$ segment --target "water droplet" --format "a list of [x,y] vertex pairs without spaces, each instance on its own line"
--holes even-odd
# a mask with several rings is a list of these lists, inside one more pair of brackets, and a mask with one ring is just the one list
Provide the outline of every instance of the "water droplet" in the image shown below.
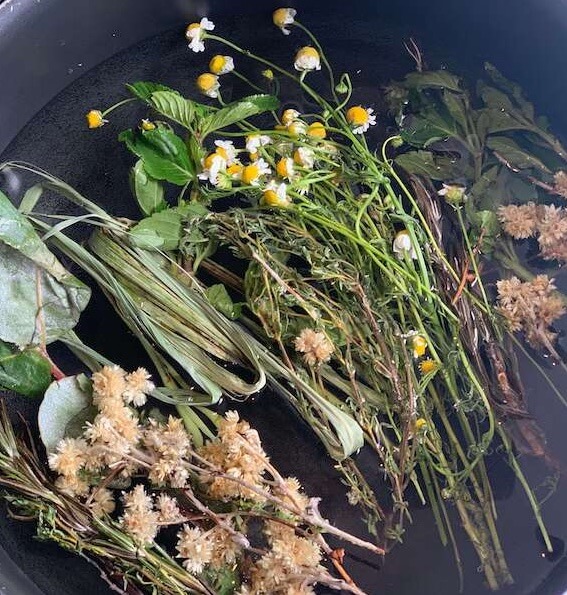
[[541,547],[540,556],[550,562],[555,562],[562,557],[565,549],[565,542],[561,539],[552,535],[549,535],[549,540],[552,548],[552,552],[549,552],[546,545],[540,528],[538,527],[535,531],[536,539]]

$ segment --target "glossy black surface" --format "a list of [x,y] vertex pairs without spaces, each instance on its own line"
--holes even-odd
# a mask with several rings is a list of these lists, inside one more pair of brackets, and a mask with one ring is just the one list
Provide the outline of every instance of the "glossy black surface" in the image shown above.
[[[277,61],[289,63],[301,37],[283,38],[270,24],[270,11],[278,5],[271,2],[205,2],[142,0],[20,0],[0,4],[0,148],[1,158],[17,158],[33,162],[61,177],[117,215],[136,215],[125,175],[132,159],[116,141],[116,134],[144,113],[136,107],[112,116],[112,122],[96,132],[84,128],[83,113],[107,105],[124,95],[123,82],[130,80],[159,80],[190,95],[194,76],[204,67],[210,52],[197,56],[186,49],[182,26],[195,15],[207,15],[215,21],[218,32],[268,54]],[[488,59],[522,85],[541,111],[549,116],[556,130],[567,130],[567,114],[564,110],[567,6],[562,2],[519,3],[506,0],[474,3],[414,0],[407,2],[326,3],[324,9],[316,2],[294,3],[324,44],[337,71],[352,72],[358,100],[382,112],[379,87],[413,67],[401,44],[410,34],[419,42],[432,66],[444,65],[474,78]],[[270,455],[284,472],[298,474],[309,493],[325,496],[324,514],[345,528],[362,531],[357,512],[345,503],[344,490],[329,461],[306,428],[274,397],[266,395],[239,408],[259,429]],[[440,547],[429,509],[414,509],[414,525],[408,528],[404,544],[390,555],[381,571],[357,559],[348,560],[348,568],[370,594],[457,594],[458,584],[450,551]],[[95,570],[85,562],[45,544],[32,541],[33,527],[10,521],[2,514],[0,519],[1,543],[15,565],[0,556],[0,585],[9,593],[34,594],[26,575],[46,594],[83,595],[105,592]],[[541,557],[535,527],[523,494],[517,490],[507,466],[495,456],[490,462],[500,511],[500,529],[516,584],[504,593],[555,595],[567,589],[567,571],[565,557],[551,563]],[[142,355],[101,298],[96,295],[79,328],[93,346],[127,368],[138,364]],[[527,394],[533,411],[541,420],[553,452],[566,461],[565,411],[556,403],[543,381],[533,375],[527,368]],[[567,536],[566,493],[564,486],[543,508],[552,533],[562,540]],[[484,593],[470,546],[461,538],[465,563],[465,594],[474,595]],[[539,462],[525,461],[535,485],[545,476]],[[21,179],[3,180],[16,193],[25,184]],[[22,400],[11,401],[32,416],[35,407]],[[74,372],[72,361],[67,361],[67,371]]]

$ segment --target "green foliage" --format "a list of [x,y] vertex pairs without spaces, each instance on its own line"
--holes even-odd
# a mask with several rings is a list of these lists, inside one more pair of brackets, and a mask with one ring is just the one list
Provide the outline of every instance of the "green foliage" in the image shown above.
[[154,213],[149,217],[143,219],[130,230],[130,238],[135,246],[145,249],[158,249],[166,251],[177,249],[181,237],[182,227],[182,216],[178,209],[174,208],[170,208],[159,212]]
[[41,397],[51,382],[51,366],[49,361],[39,353],[36,347],[28,347],[22,350],[13,345],[0,341],[0,387],[17,393],[24,396]]
[[232,320],[239,318],[241,314],[243,304],[239,303],[234,303],[228,292],[223,284],[215,284],[210,286],[206,289],[205,294],[210,302],[214,307],[228,318]]
[[148,216],[167,208],[167,204],[164,199],[164,189],[161,183],[147,174],[142,160],[138,160],[131,171],[130,181],[133,193],[144,215]]

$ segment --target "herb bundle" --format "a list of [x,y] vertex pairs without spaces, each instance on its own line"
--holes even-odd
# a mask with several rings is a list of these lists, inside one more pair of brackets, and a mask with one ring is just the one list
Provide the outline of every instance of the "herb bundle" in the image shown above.
[[[134,98],[147,105],[148,117],[119,137],[138,159],[131,172],[132,187],[144,217],[140,222],[117,220],[55,178],[27,164],[9,163],[2,167],[24,168],[43,179],[27,193],[19,209],[51,244],[82,267],[97,282],[148,353],[164,383],[152,395],[177,407],[197,446],[213,435],[206,420],[226,424],[207,409],[223,395],[243,399],[267,385],[285,398],[321,439],[349,487],[349,501],[360,508],[383,553],[402,540],[406,523],[411,520],[409,490],[431,506],[443,543],[452,545],[462,573],[449,507],[454,507],[475,550],[490,589],[512,582],[500,541],[486,459],[496,446],[502,448],[527,494],[548,550],[552,548],[538,505],[516,458],[515,448],[550,461],[541,432],[527,410],[513,356],[511,331],[523,328],[530,343],[542,345],[558,358],[548,326],[565,310],[549,280],[522,275],[532,285],[519,292],[516,281],[499,282],[500,305],[496,308],[483,281],[481,255],[494,257],[510,270],[523,271],[511,243],[498,244],[499,220],[512,231],[514,216],[506,198],[495,200],[495,189],[506,189],[509,181],[550,193],[562,196],[562,171],[527,153],[523,143],[531,142],[551,160],[553,151],[565,155],[558,142],[539,122],[517,88],[489,69],[499,88],[480,87],[485,106],[475,111],[457,79],[448,73],[418,71],[386,91],[398,121],[401,133],[385,140],[379,155],[368,146],[364,133],[377,122],[372,108],[352,103],[352,85],[347,73],[336,77],[315,37],[296,19],[295,9],[276,10],[273,22],[287,34],[292,26],[308,37],[308,44],[296,53],[293,73],[213,33],[214,24],[206,18],[186,28],[190,47],[197,53],[218,42],[232,55],[216,54],[196,81],[197,88],[220,105],[204,105],[158,83],[140,82],[127,85]],[[44,188],[58,191],[87,211],[87,215],[53,224],[33,212]],[[537,234],[544,258],[553,257],[544,238],[563,233],[564,213],[527,202],[535,223],[516,237]],[[319,108],[315,114],[301,114],[292,108],[277,112],[279,79],[295,84]],[[354,455],[364,445],[371,450],[389,488],[389,498],[378,497]],[[256,93],[227,105],[221,96],[224,76],[239,76]],[[239,54],[253,59],[263,68],[264,90],[236,69]],[[99,227],[83,247],[65,233],[69,225],[91,221]],[[86,116],[90,128],[98,128],[121,102],[103,112],[94,110]],[[165,201],[165,182],[180,188],[177,205]],[[325,92],[309,83],[324,68]],[[521,293],[529,312],[523,316],[516,301]],[[420,149],[405,151],[404,142]]]

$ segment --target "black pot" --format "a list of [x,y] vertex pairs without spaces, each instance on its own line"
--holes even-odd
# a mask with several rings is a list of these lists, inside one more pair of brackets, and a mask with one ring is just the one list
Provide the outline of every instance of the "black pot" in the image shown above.
[[[34,163],[63,178],[91,198],[120,215],[135,214],[125,175],[131,159],[116,141],[116,135],[132,118],[132,114],[117,114],[109,125],[94,134],[84,128],[83,113],[110,104],[124,95],[123,82],[138,80],[158,80],[190,94],[191,82],[204,59],[188,51],[183,40],[183,26],[198,16],[211,16],[226,37],[235,37],[285,63],[297,46],[273,29],[269,13],[279,5],[271,1],[137,0],[4,0],[0,5],[0,160],[16,158]],[[412,69],[412,63],[401,43],[412,36],[420,44],[431,66],[445,66],[475,80],[485,60],[493,62],[509,78],[518,82],[558,133],[567,132],[567,113],[563,106],[567,95],[566,56],[567,6],[563,0],[480,0],[458,3],[453,0],[362,1],[354,3],[308,0],[292,2],[326,47],[337,72],[350,71],[358,96],[376,107],[380,116],[380,86]],[[298,474],[309,492],[325,497],[325,514],[346,528],[362,531],[356,512],[344,502],[344,491],[329,461],[310,433],[277,399],[265,397],[260,404],[247,404],[241,409],[259,428],[272,457],[284,471]],[[104,592],[105,586],[87,562],[32,539],[33,527],[7,519],[1,510],[0,587],[8,593],[85,595]],[[459,591],[452,555],[439,545],[429,509],[417,509],[404,541],[379,569],[364,560],[349,559],[349,569],[370,594],[452,594]],[[520,490],[514,490],[513,477],[503,462],[495,458],[492,469],[500,511],[504,546],[518,583],[505,593],[556,595],[567,591],[567,561],[559,555],[552,562],[542,558],[532,516]],[[96,295],[81,324],[80,332],[96,348],[126,367],[137,364],[142,356],[100,297]],[[540,378],[527,379],[530,406],[548,435],[550,449],[559,457],[567,451],[564,428],[565,412],[550,397],[535,398],[548,390]],[[567,535],[566,490],[562,487],[543,510],[558,544]],[[465,543],[465,594],[485,593],[481,576],[474,572],[474,556]],[[36,405],[11,397],[13,405],[33,416]],[[20,189],[18,178],[3,181],[16,195]],[[528,470],[536,479],[540,463],[528,463]]]

